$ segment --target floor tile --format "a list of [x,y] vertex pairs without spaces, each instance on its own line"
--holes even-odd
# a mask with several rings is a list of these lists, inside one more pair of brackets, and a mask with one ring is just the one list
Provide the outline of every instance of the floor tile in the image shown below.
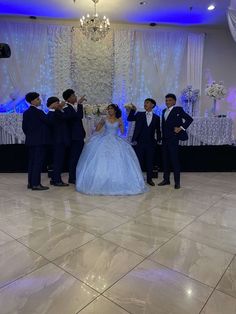
[[0,290],[0,294],[1,314],[14,314],[18,313],[27,314],[74,314],[84,307],[95,298],[97,297],[97,293],[81,282],[64,272],[54,265],[49,264],[16,281],[10,285]]
[[180,235],[190,239],[194,241],[199,242],[218,249],[234,254],[236,253],[236,231],[225,227],[208,224],[198,220],[199,221],[195,221],[184,229],[184,230],[180,232]]
[[210,298],[206,305],[201,313],[202,314],[235,314],[236,312],[236,299],[226,295],[218,291],[214,291],[214,292]]
[[128,312],[123,309],[119,306],[116,305],[112,302],[102,296],[100,296],[81,311],[80,310],[79,314],[128,314]]
[[219,283],[217,287],[217,289],[223,292],[236,298],[236,257],[235,257]]
[[103,292],[105,290],[144,259],[143,258],[131,252],[117,246],[112,243],[102,239],[98,239],[93,241],[92,241],[80,248],[72,251],[56,260],[53,262],[55,263],[68,272],[99,292]]
[[46,264],[48,261],[23,245],[14,240],[4,244],[0,246],[0,287],[4,286],[15,280],[20,277],[21,277]]
[[66,220],[66,222],[76,227],[81,228],[96,235],[98,235],[103,234],[116,227],[126,222],[128,220],[125,218],[123,218],[119,216],[112,213],[108,213],[105,211],[100,209],[96,209],[84,214],[82,214],[77,216],[72,219],[70,219]]
[[190,215],[186,215],[166,210],[167,209],[154,208],[154,209],[142,215],[141,215],[134,219],[135,222],[138,222],[146,225],[150,225],[156,227],[156,228],[165,230],[169,232],[175,233],[179,231],[195,219],[195,217]]
[[143,256],[146,256],[152,253],[165,242],[171,238],[173,234],[168,232],[149,225],[141,224],[142,223],[129,222],[103,235],[103,238],[113,242],[120,246],[128,249],[134,252]]
[[175,314],[198,314],[206,301],[212,290],[208,287],[162,266],[150,261],[145,261],[133,270],[107,291],[105,293],[106,297],[125,308],[128,312],[136,314],[146,313],[151,314],[164,314],[168,313]]
[[61,221],[59,220],[49,216],[37,213],[32,212],[26,212],[28,213],[24,213],[13,216],[10,216],[4,219],[0,219],[0,228],[3,232],[4,231],[15,238],[18,238],[33,232],[34,231],[48,227]]
[[47,228],[37,231],[26,236],[18,239],[18,241],[24,244],[49,260],[53,260],[62,255],[80,246],[93,239],[95,239],[93,235],[62,222],[54,225],[49,228]]
[[168,242],[159,249],[151,256],[149,258],[163,265],[187,275],[192,278],[197,280],[210,286],[215,287],[232,259],[233,255],[210,247],[200,243],[189,240],[185,238],[175,237]]

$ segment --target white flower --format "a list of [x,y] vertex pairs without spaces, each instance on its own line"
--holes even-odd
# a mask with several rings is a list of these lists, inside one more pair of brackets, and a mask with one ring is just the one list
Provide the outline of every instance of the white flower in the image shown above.
[[193,89],[191,85],[188,85],[190,86],[186,86],[188,87],[184,89],[181,93],[181,101],[183,104],[186,103],[190,103],[194,105],[198,100],[200,95],[199,96],[200,92],[198,89],[194,90]]
[[227,91],[223,85],[223,82],[220,82],[219,84],[214,81],[213,80],[212,84],[208,85],[207,86],[205,91],[206,95],[212,98],[216,99],[220,99],[224,98],[227,93]]
[[97,116],[106,114],[106,110],[108,106],[108,104],[93,104],[95,105],[90,104],[86,104],[82,107],[84,107],[84,112],[86,116],[88,116],[97,115]]

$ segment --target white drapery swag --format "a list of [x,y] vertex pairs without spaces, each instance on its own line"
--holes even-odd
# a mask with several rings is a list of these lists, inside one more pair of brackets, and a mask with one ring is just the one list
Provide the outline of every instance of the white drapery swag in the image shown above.
[[205,34],[193,34],[189,33],[188,36],[187,57],[187,80],[188,84],[192,85],[194,89],[199,89],[201,95],[202,77],[203,62],[204,44]]
[[144,98],[151,97],[157,99],[159,103],[164,103],[164,97],[168,92],[179,94],[180,90],[189,85],[201,90],[204,41],[204,34],[197,34],[184,32],[143,30],[144,31],[126,30],[116,30],[114,33],[114,51],[115,55],[114,62],[114,79],[113,102],[121,104],[131,101],[142,108]]
[[234,8],[234,9],[229,8],[228,11],[227,15],[229,27],[231,32],[232,36],[236,42],[236,4]]

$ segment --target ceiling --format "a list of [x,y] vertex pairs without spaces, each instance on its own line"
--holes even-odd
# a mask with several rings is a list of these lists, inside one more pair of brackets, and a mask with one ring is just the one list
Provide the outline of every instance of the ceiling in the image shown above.
[[[140,5],[140,0],[100,0],[97,6],[98,15],[100,13],[110,18],[111,23],[133,23],[148,24],[152,22],[159,24],[186,25],[193,25],[216,26],[225,25],[227,21],[226,16],[227,9],[231,0],[147,0],[145,5]],[[29,16],[33,16],[47,18],[57,18],[69,20],[75,20],[88,13],[93,13],[93,4],[92,0],[76,0],[75,3],[71,0],[0,0],[0,15]],[[207,8],[210,3],[215,3],[216,9],[213,11],[208,11]]]

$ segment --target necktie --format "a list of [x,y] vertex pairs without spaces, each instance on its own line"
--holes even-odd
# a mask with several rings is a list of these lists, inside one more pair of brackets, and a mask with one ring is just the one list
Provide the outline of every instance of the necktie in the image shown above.
[[169,108],[168,110],[167,108],[164,114],[164,118],[166,121],[170,112]]
[[149,126],[151,122],[152,115],[151,112],[146,112],[147,125]]

